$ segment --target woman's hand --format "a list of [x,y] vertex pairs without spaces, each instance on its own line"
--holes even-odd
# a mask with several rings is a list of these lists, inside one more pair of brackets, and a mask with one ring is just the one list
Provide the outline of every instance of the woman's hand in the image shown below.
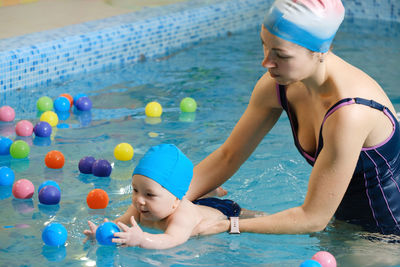
[[135,220],[133,216],[132,215],[130,219],[132,227],[130,227],[123,223],[122,222],[118,222],[118,226],[123,230],[122,232],[118,232],[113,235],[117,238],[112,238],[112,242],[126,246],[140,246],[141,243],[143,238],[143,231],[140,227]]

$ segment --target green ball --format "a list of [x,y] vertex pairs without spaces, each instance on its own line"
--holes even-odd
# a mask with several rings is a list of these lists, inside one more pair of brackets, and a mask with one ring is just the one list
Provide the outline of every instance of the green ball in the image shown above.
[[180,108],[182,112],[195,112],[197,108],[197,106],[196,102],[193,98],[189,97],[185,97],[180,103]]
[[53,108],[53,101],[50,97],[44,96],[42,98],[41,96],[37,102],[37,106],[38,110],[43,112],[52,110]]
[[21,159],[25,158],[29,155],[30,149],[29,145],[24,141],[22,140],[17,140],[11,144],[10,151],[10,155],[14,158]]

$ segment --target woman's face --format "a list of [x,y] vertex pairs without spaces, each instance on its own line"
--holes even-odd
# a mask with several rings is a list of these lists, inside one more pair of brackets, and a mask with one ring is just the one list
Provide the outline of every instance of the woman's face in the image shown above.
[[310,77],[314,74],[319,63],[318,53],[314,53],[303,47],[278,37],[272,34],[262,25],[261,37],[264,53],[264,58],[261,65],[269,70],[271,77],[275,79],[278,84],[287,85],[295,82],[304,80]]

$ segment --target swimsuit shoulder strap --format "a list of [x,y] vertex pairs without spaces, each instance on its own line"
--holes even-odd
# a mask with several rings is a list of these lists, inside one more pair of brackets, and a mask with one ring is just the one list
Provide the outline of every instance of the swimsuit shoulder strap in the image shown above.
[[276,84],[276,89],[277,95],[279,102],[283,109],[287,111],[288,109],[288,104],[286,94],[286,87],[283,85]]

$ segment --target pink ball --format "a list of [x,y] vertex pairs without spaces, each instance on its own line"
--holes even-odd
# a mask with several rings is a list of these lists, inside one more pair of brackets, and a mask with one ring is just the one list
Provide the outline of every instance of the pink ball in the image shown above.
[[31,181],[30,181],[26,179],[21,179],[14,183],[14,184],[12,188],[12,192],[15,198],[20,199],[28,199],[32,197],[34,193],[34,186]]
[[26,120],[21,120],[16,124],[16,128],[15,128],[17,136],[31,136],[33,132],[33,126],[31,122]]
[[336,267],[337,265],[335,257],[330,253],[325,251],[318,251],[312,258],[312,260],[314,260],[318,262],[323,266],[321,267]]
[[13,121],[15,117],[15,113],[14,109],[9,106],[2,106],[0,109],[0,121],[8,122]]

